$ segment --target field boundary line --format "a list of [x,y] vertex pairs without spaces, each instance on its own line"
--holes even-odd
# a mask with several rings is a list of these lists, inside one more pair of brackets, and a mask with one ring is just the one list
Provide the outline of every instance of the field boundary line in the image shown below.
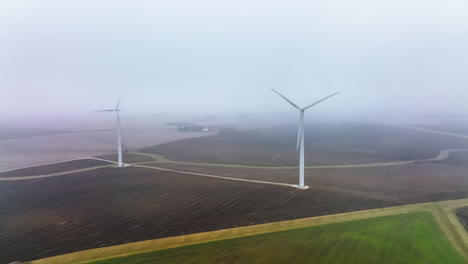
[[[432,158],[416,160],[385,162],[373,163],[351,164],[323,165],[317,165],[305,166],[306,169],[326,169],[349,168],[367,168],[376,167],[395,166],[399,166],[411,164],[419,162],[441,161],[445,160],[449,158],[452,152],[467,152],[468,149],[449,149],[445,150],[441,150],[438,155]],[[240,168],[255,169],[297,169],[299,166],[270,166],[252,165],[230,164],[215,163],[193,162],[180,161],[172,160],[168,159],[162,155],[142,152],[129,152],[132,154],[147,156],[155,159],[154,161],[150,161],[136,162],[132,164],[145,164],[154,163],[165,164],[163,163],[185,165],[215,167]]]
[[30,168],[42,166],[52,165],[57,164],[74,161],[90,159],[99,160],[108,162],[112,163],[116,163],[116,162],[108,160],[98,158],[94,157],[83,157],[79,158],[71,159],[55,162],[54,162],[39,164],[35,165],[27,166],[1,171],[0,172],[1,173],[9,172],[17,170]]
[[94,157],[90,157],[87,159],[92,159],[96,160],[103,161],[115,164],[118,164],[118,162],[110,160],[100,158]]
[[[155,170],[170,172],[189,175],[196,176],[215,178],[219,179],[251,183],[271,185],[286,187],[298,188],[298,186],[294,184],[254,180],[237,178],[229,177],[207,174],[176,170],[157,167],[151,166],[140,165],[136,163],[134,164],[125,164],[132,167],[137,167]],[[103,168],[113,167],[117,162],[109,160],[98,158],[91,157],[89,158],[74,159],[76,160],[91,159],[109,162],[109,165],[97,166],[86,168],[55,173],[40,175],[29,176],[7,177],[0,177],[0,181],[16,181],[38,179],[53,177],[62,176],[80,172],[95,170]],[[30,168],[35,166],[31,166]]]
[[458,218],[455,211],[458,208],[466,206],[468,204],[460,204],[456,203],[443,205],[439,202],[433,204],[432,212],[442,231],[450,242],[465,259],[468,263],[468,232],[461,223]]
[[[155,170],[170,172],[195,176],[207,177],[220,179],[227,180],[245,182],[251,183],[272,185],[286,187],[298,188],[297,185],[285,183],[254,180],[229,177],[214,175],[199,173],[169,169],[157,167],[141,165],[134,163],[136,164],[125,164],[132,167],[137,167]],[[117,162],[109,160],[98,158],[91,157],[89,158],[74,159],[76,160],[91,159],[109,162],[109,165],[97,166],[86,168],[55,173],[40,175],[29,176],[7,177],[0,177],[0,181],[16,181],[38,179],[67,175],[75,173],[88,171],[95,170],[103,168],[113,167]],[[36,167],[35,165],[30,167]]]
[[[197,176],[216,178],[220,179],[236,181],[255,183],[272,185],[297,188],[298,186],[294,184],[275,182],[263,181],[215,175],[178,170],[152,166],[142,165],[151,163],[162,164],[166,163],[175,164],[202,166],[243,168],[264,169],[296,169],[297,166],[274,167],[245,165],[223,164],[186,162],[169,160],[160,155],[141,152],[129,152],[132,154],[147,156],[155,159],[154,161],[147,161],[130,163],[125,165],[145,168],[157,170]],[[52,177],[93,170],[112,166],[118,163],[116,161],[93,157],[83,157],[64,161],[41,164],[2,171],[0,173],[10,172],[11,171],[42,166],[58,164],[73,161],[90,159],[108,162],[111,163],[110,165],[98,166],[68,171],[39,175],[28,176],[8,177],[0,177],[0,181],[12,181],[38,179]],[[395,166],[411,164],[418,162],[442,161],[448,159],[452,152],[466,152],[468,149],[450,149],[440,151],[439,155],[433,158],[418,160],[381,163],[360,164],[313,166],[306,166],[306,169],[356,168],[363,168],[387,166]]]
[[436,130],[418,127],[412,126],[403,125],[393,124],[388,124],[382,123],[382,125],[391,126],[396,127],[409,129],[418,131],[442,135],[456,137],[466,139],[468,139],[468,135],[460,134],[446,131]]
[[22,136],[16,137],[6,138],[0,139],[0,141],[4,141],[17,140],[33,138],[41,137],[54,136],[66,135],[71,134],[90,133],[97,132],[111,132],[117,130],[115,129],[102,129],[98,130],[92,130],[72,131],[65,131],[46,134],[42,134],[26,136]]
[[[346,168],[359,168],[372,167],[395,166],[405,165],[420,162],[440,161],[449,158],[450,152],[463,152],[468,151],[468,149],[451,149],[440,151],[439,155],[433,158],[417,160],[398,161],[388,162],[367,163],[355,164],[318,165],[305,166],[306,169],[323,169]],[[296,169],[298,166],[269,166],[253,165],[231,164],[215,163],[191,162],[171,160],[161,155],[150,153],[133,151],[129,153],[150,157],[156,159],[152,161],[135,162],[132,164],[159,163],[166,163],[201,166],[225,167],[261,169]],[[404,128],[418,131],[468,139],[468,135],[459,134],[450,132],[441,131],[409,126],[393,124],[377,123],[383,125]],[[111,160],[107,160],[95,157],[82,157],[80,158],[71,159],[60,161],[26,166],[0,171],[0,173],[10,172],[16,170],[29,168],[48,165],[52,165],[72,161],[88,159],[94,159],[114,163],[118,163]],[[445,152],[448,152],[444,158],[441,158]]]
[[74,170],[49,174],[30,176],[9,177],[0,177],[0,181],[18,181],[27,180],[38,179],[54,177],[63,176],[75,173],[83,172],[101,169],[104,168],[109,168],[115,166],[112,164],[110,165],[106,165],[93,167]]
[[273,185],[296,188],[299,186],[292,184],[275,182],[263,181],[246,179],[229,177],[207,174],[191,172],[175,170],[171,169],[157,167],[134,164],[133,163],[132,167],[138,167],[151,169],[163,171],[172,172],[181,174],[185,174],[197,176],[214,178],[227,180],[254,183]]
[[[31,261],[30,264],[83,264],[117,257],[121,257],[177,247],[222,240],[274,232],[283,231],[300,228],[318,226],[327,224],[338,223],[356,220],[401,214],[423,211],[430,211],[434,216],[440,226],[440,216],[444,214],[434,208],[450,208],[445,210],[453,211],[453,208],[462,207],[468,205],[468,199],[437,202],[416,204],[384,208],[359,211],[330,215],[321,216],[285,221],[248,226],[232,228],[214,231],[191,234],[130,243],[126,244],[87,250]],[[441,227],[442,232],[457,249],[460,250],[451,238],[455,228],[452,224],[451,220],[449,225],[445,224]],[[468,241],[468,232],[465,231],[460,234],[462,241]]]
[[[417,160],[387,162],[373,163],[351,164],[323,165],[317,165],[305,166],[306,169],[326,169],[349,168],[368,168],[373,167],[398,166],[412,164],[418,162],[442,161],[448,159],[452,152],[467,152],[468,149],[449,149],[440,151],[438,156],[433,158]],[[199,166],[219,167],[240,168],[263,169],[297,169],[299,166],[272,166],[250,165],[213,163],[193,162],[170,160],[161,155],[142,152],[129,152],[133,154],[146,156],[156,159],[152,161],[133,162],[129,165],[137,165],[153,163],[165,164],[163,163],[175,164]],[[44,163],[35,165],[27,166],[0,171],[2,173],[18,170],[42,166],[58,164],[73,161],[91,159],[103,161],[115,164],[118,162],[95,157],[82,157],[80,158],[70,159],[56,162]],[[23,177],[29,177],[28,175]]]

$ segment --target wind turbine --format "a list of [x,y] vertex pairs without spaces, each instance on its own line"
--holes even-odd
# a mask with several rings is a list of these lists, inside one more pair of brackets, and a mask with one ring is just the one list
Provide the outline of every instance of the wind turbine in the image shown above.
[[122,143],[121,126],[121,122],[119,112],[123,109],[120,109],[121,96],[120,96],[117,104],[115,108],[116,109],[97,110],[94,112],[114,112],[116,113],[117,123],[117,140],[118,160],[118,167],[123,167],[124,165],[122,161]]
[[337,92],[319,100],[318,100],[303,108],[301,108],[294,103],[290,100],[274,89],[270,87],[270,89],[276,93],[294,107],[300,111],[299,126],[298,132],[297,147],[297,151],[300,151],[300,162],[299,181],[298,188],[303,189],[307,189],[308,187],[304,185],[304,114],[306,110],[320,103],[325,100],[330,98],[342,92]]

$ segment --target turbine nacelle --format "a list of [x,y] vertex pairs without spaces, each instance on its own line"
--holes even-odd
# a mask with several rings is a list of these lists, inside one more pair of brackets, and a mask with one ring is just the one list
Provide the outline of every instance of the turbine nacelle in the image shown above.
[[332,97],[340,93],[342,92],[340,91],[323,98],[318,100],[303,108],[301,108],[298,106],[293,102],[283,95],[276,90],[271,87],[269,88],[276,93],[285,100],[289,103],[294,107],[302,112],[303,112],[309,108],[310,108]]

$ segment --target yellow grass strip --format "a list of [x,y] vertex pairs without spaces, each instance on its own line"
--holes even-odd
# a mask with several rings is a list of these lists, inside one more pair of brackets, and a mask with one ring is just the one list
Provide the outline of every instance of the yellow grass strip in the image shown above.
[[[458,221],[453,214],[453,209],[468,205],[468,199],[456,200],[433,203],[425,203],[370,210],[307,218],[295,220],[285,221],[242,227],[221,230],[187,235],[150,240],[88,250],[32,261],[31,264],[64,264],[68,263],[79,264],[88,263],[93,261],[142,253],[200,243],[253,235],[271,232],[282,231],[297,228],[308,227],[341,222],[391,215],[422,211],[431,211],[436,217],[443,231],[448,237],[459,251],[468,246],[468,233],[464,230],[460,229],[459,224],[454,226]],[[449,213],[452,220],[447,221],[442,218],[445,213]],[[459,238],[454,237],[456,233],[459,233]],[[442,212],[439,208],[445,208]],[[451,221],[455,218],[455,223]]]
[[[197,162],[194,162],[171,160],[161,155],[157,154],[141,152],[131,152],[129,153],[137,155],[146,156],[155,159],[154,161],[149,161],[137,162],[133,163],[136,164],[174,164],[200,166],[215,167],[238,168],[261,169],[273,169],[277,170],[288,169],[297,169],[297,166],[270,166],[230,164]],[[436,156],[432,158],[418,160],[396,161],[373,163],[351,164],[320,165],[315,165],[305,166],[306,169],[327,169],[350,168],[367,168],[376,167],[397,166],[401,166],[411,164],[418,162],[423,162],[440,161],[448,159],[452,152],[464,152],[468,151],[468,149],[449,149],[447,150],[443,150]]]
[[467,204],[462,202],[463,200],[458,201],[453,201],[449,203],[444,202],[434,203],[432,212],[436,219],[441,229],[446,235],[453,245],[468,262],[468,233],[457,217],[455,210],[461,207],[467,206]]
[[[220,163],[193,162],[183,161],[171,160],[161,155],[157,154],[141,152],[131,152],[129,153],[137,155],[146,156],[155,159],[154,161],[148,161],[136,162],[133,164],[175,164],[186,165],[201,166],[216,167],[237,168],[260,169],[275,169],[279,170],[286,169],[297,169],[297,166],[279,166],[257,165],[226,164]],[[360,168],[391,166],[398,166],[410,164],[417,162],[419,160],[411,160],[407,161],[403,161],[383,162],[378,163],[356,164],[349,164],[327,165],[317,165],[305,166],[306,169],[325,169],[348,168]]]

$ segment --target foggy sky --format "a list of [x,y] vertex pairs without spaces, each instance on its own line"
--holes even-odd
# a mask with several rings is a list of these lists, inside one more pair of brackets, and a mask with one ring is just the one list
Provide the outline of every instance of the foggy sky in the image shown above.
[[317,113],[362,113],[395,112],[468,113],[468,2],[452,0],[352,0],[282,1],[238,0],[234,1],[208,0],[127,1],[93,0],[66,1],[62,0],[2,0],[0,4],[0,108],[1,117],[37,111],[48,113],[65,113],[88,112],[96,109],[113,107],[121,91],[124,95],[123,106],[127,112],[182,112],[186,111],[211,112],[257,112],[294,111],[291,107],[266,88],[272,86],[302,106],[336,91],[344,92],[316,108]]

